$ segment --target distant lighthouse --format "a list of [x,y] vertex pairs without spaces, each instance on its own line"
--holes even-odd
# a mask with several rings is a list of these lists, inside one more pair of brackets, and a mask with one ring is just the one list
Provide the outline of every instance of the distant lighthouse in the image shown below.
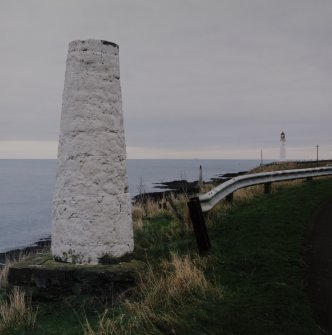
[[280,136],[280,161],[285,161],[286,159],[286,139],[285,134],[283,131]]

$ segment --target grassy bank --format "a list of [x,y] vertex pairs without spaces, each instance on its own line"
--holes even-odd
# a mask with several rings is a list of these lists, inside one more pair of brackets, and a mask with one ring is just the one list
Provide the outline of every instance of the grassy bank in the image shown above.
[[216,309],[221,313],[216,313],[216,329],[220,329],[220,334],[317,334],[317,326],[312,317],[312,310],[305,293],[306,281],[306,266],[303,260],[306,235],[310,230],[310,222],[314,212],[326,198],[332,196],[332,181],[321,180],[310,183],[306,183],[283,189],[272,195],[254,199],[247,204],[242,204],[234,207],[229,215],[224,216],[220,214],[213,219],[214,227],[210,230],[212,237],[212,242],[215,247],[213,251],[215,262],[211,275],[219,274],[221,285],[224,289],[224,298]]
[[[306,280],[306,267],[303,259],[304,243],[312,215],[324,200],[332,195],[332,179],[321,179],[282,187],[270,196],[260,194],[249,200],[252,196],[243,196],[230,207],[224,207],[209,214],[208,229],[212,245],[211,255],[203,259],[197,255],[195,241],[183,204],[179,203],[176,215],[169,211],[158,211],[140,216],[137,208],[135,236],[136,247],[134,256],[147,262],[149,271],[141,277],[137,287],[112,301],[98,297],[68,296],[46,301],[37,297],[32,297],[30,311],[33,318],[39,305],[35,321],[25,326],[16,321],[5,325],[0,311],[0,334],[208,334],[317,334],[317,327],[312,316],[312,311],[305,292]],[[4,288],[1,295],[2,307],[8,297]]]

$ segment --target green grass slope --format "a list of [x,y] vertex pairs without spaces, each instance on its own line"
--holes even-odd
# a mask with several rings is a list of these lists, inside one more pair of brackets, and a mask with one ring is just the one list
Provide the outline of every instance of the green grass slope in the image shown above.
[[[33,330],[14,327],[5,329],[4,334],[49,335],[72,334],[85,334],[93,335],[100,334],[167,334],[266,335],[297,335],[311,335],[318,334],[318,328],[313,317],[312,309],[305,291],[307,270],[304,258],[306,236],[310,233],[310,226],[314,213],[327,198],[332,197],[332,179],[320,179],[281,189],[272,195],[260,195],[250,201],[234,203],[228,212],[217,212],[211,215],[208,227],[212,248],[210,255],[204,259],[197,256],[194,236],[190,228],[179,223],[170,215],[160,216],[147,220],[141,229],[136,232],[136,248],[134,256],[150,263],[150,273],[146,280],[143,276],[138,289],[130,292],[122,300],[106,301],[101,298],[73,296],[45,302],[32,298],[33,306],[39,306],[35,327]],[[103,315],[101,323],[99,315]],[[85,326],[89,319],[89,327]]]

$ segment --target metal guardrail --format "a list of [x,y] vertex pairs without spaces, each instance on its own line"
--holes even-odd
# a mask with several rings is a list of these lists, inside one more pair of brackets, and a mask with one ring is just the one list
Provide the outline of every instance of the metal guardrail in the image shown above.
[[199,195],[199,199],[201,206],[203,212],[207,212],[213,208],[218,202],[230,195],[236,190],[250,186],[261,184],[269,185],[273,182],[292,180],[297,179],[310,178],[322,176],[332,175],[332,166],[326,167],[299,169],[287,170],[270,172],[266,172],[244,175],[233,178],[212,189],[212,190],[204,194]]

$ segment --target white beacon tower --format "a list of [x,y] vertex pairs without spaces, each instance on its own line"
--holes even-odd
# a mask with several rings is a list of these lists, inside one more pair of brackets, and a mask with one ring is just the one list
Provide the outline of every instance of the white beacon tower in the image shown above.
[[283,131],[280,136],[280,161],[285,161],[286,159],[286,139],[285,134]]
[[130,199],[126,169],[126,153],[124,133],[119,63],[119,45],[103,40],[84,40],[70,42],[67,60],[63,97],[57,173],[53,209],[52,254],[56,259],[72,263],[87,264],[97,264],[102,257],[107,255],[116,258],[132,251],[134,246]]

